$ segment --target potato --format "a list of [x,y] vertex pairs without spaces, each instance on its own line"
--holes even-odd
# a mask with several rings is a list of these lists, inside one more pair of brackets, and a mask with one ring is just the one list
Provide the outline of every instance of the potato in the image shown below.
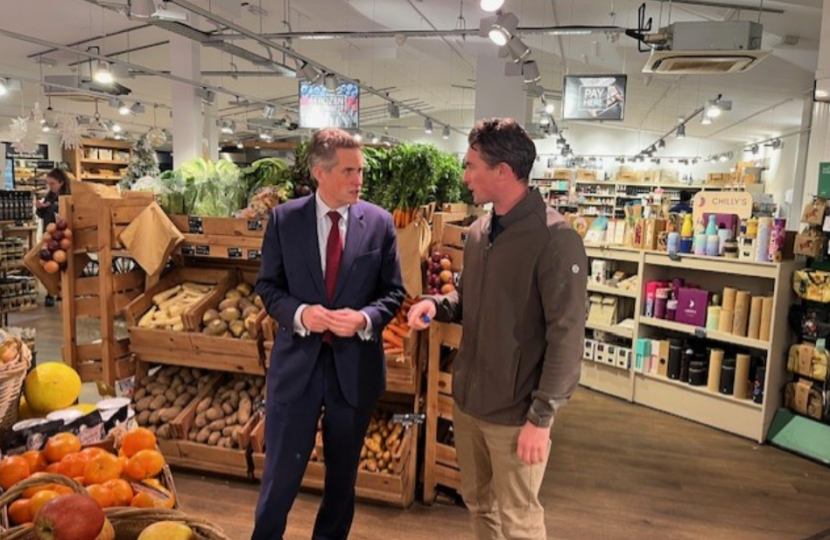
[[233,412],[230,416],[225,419],[226,425],[236,425],[239,423],[238,420],[238,412]]
[[174,406],[163,410],[161,414],[161,420],[165,422],[169,422],[175,419],[182,411],[182,406]]
[[371,472],[377,472],[378,470],[378,465],[375,459],[371,458],[369,458],[366,463],[368,463],[367,464],[366,468]]
[[178,407],[183,407],[187,405],[190,401],[190,395],[182,390],[181,390],[177,398],[173,402],[173,406]]
[[161,415],[161,410],[157,410],[157,411],[152,412],[148,420],[149,424],[155,425],[159,423],[160,413]]
[[212,431],[221,431],[226,427],[226,423],[224,419],[219,419],[211,422],[208,426],[211,430]]
[[241,435],[242,431],[242,427],[240,426],[235,426],[231,434],[231,438],[234,444],[237,446],[239,445],[239,438]]
[[237,299],[226,299],[219,303],[218,308],[219,313],[221,314],[221,312],[231,308],[238,309],[239,303]]
[[373,438],[369,438],[365,440],[365,445],[369,451],[375,454],[379,453],[381,451],[379,443]]
[[361,448],[360,457],[360,459],[364,461],[368,454],[368,451],[365,445]]
[[222,430],[222,435],[225,437],[230,437],[234,431],[237,427],[238,426],[225,426]]
[[391,460],[391,452],[387,450],[388,451],[383,452],[382,458],[381,458],[384,462],[389,463]]
[[137,415],[137,421],[140,426],[145,426],[148,424],[151,413],[149,410],[144,410]]
[[140,386],[145,387],[152,383],[153,381],[152,377],[148,375],[142,378],[140,382]]
[[243,296],[239,291],[235,289],[230,289],[225,295],[225,299],[234,300],[238,300]]
[[238,409],[241,398],[240,394],[235,391],[230,394],[228,400],[233,410]]
[[162,424],[157,431],[157,437],[164,439],[173,439],[172,427],[169,423],[167,424]]
[[152,400],[149,405],[150,410],[155,411],[160,409],[166,404],[167,400],[164,395],[156,395]]
[[149,431],[155,435],[157,431],[157,426],[153,425],[152,425],[147,428]]
[[238,284],[235,289],[244,297],[250,297],[253,291],[253,287],[250,284],[242,282]]
[[143,412],[148,409],[150,405],[153,400],[153,396],[146,396],[137,401],[135,407],[136,411]]
[[212,446],[216,446],[218,442],[221,437],[221,432],[215,432],[211,433],[208,439],[207,444],[211,445]]
[[251,401],[247,399],[240,400],[238,415],[239,423],[245,425],[249,420],[251,415],[252,409],[252,405]]
[[197,406],[196,411],[198,413],[202,413],[206,411],[207,411],[211,404],[211,399],[210,397],[206,397],[201,400]]
[[147,392],[145,388],[138,388],[134,393],[133,397],[133,401],[137,403],[139,401],[146,396]]
[[168,402],[173,403],[177,399],[178,395],[176,391],[171,388],[164,392],[164,395]]
[[198,413],[194,421],[194,423],[197,427],[201,428],[205,427],[208,423],[205,413]]
[[208,441],[209,438],[212,434],[210,428],[206,426],[197,433],[196,442],[200,443],[204,443]]
[[233,336],[239,339],[245,331],[245,323],[241,320],[232,320],[229,325],[230,330]]
[[162,386],[163,387],[156,387],[151,390],[150,394],[153,396],[163,396],[166,391],[166,388]]
[[212,407],[206,411],[206,415],[208,420],[212,422],[213,421],[224,418],[225,415],[223,410],[218,407]]
[[225,309],[220,312],[220,318],[224,321],[229,322],[241,319],[241,314],[239,310],[235,307],[231,307]]
[[264,307],[264,303],[262,299],[259,295],[255,295],[254,298],[254,304],[261,309],[265,309]]

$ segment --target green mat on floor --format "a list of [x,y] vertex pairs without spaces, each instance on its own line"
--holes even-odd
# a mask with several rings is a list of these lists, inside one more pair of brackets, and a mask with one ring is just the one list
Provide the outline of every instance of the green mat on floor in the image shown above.
[[779,409],[774,419],[768,434],[769,442],[777,446],[818,461],[830,466],[830,425],[826,425],[805,417],[797,415],[786,409]]

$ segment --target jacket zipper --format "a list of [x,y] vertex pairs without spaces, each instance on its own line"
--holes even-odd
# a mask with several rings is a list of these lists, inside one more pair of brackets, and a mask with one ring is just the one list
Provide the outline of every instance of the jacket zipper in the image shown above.
[[[494,243],[489,240],[484,252],[484,268],[479,290],[479,311],[476,323],[476,331],[474,353],[470,358],[473,362],[477,357],[477,353],[479,341],[478,336],[481,329],[481,317],[483,316],[481,306],[484,305],[484,295],[487,272],[489,251]],[[466,396],[468,401],[470,397],[470,386],[474,377],[469,376],[467,382]]]

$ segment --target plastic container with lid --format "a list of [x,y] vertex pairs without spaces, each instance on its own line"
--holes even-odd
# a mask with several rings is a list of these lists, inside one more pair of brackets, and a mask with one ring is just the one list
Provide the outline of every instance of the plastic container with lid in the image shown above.
[[49,413],[46,417],[47,420],[58,420],[63,421],[64,424],[68,424],[81,417],[84,416],[83,412],[76,409],[63,409]]

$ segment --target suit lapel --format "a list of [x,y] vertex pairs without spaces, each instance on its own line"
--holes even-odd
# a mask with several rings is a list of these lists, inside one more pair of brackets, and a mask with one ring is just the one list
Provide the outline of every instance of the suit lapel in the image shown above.
[[309,199],[303,210],[303,231],[309,231],[309,236],[306,236],[301,243],[304,250],[304,258],[309,268],[312,280],[319,294],[319,298],[323,299],[326,297],[319,249],[317,223],[316,208],[316,200],[313,194]]
[[361,251],[365,234],[366,225],[364,221],[363,211],[359,203],[349,206],[349,219],[344,252],[339,271],[333,301],[337,300],[345,285],[347,279],[350,273],[356,257]]

